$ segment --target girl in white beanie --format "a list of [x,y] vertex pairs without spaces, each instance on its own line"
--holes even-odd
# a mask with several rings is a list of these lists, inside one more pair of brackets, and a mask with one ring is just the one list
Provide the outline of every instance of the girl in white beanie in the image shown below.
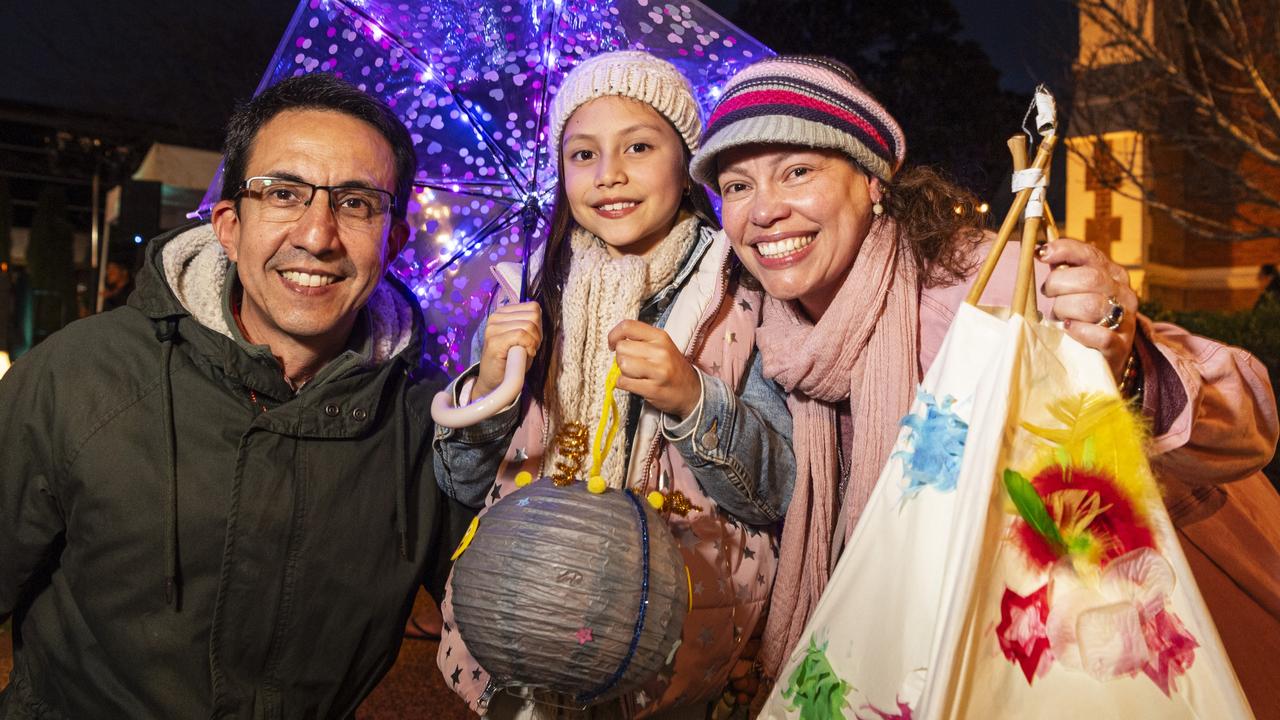
[[[726,717],[739,694],[724,691],[730,680],[745,687],[754,654],[752,637],[762,618],[776,563],[775,524],[783,514],[795,472],[790,419],[780,387],[763,378],[753,339],[762,299],[758,286],[746,286],[703,188],[692,181],[686,168],[703,130],[697,104],[685,79],[673,65],[643,52],[618,51],[586,59],[566,75],[552,106],[550,128],[560,170],[557,197],[543,266],[532,281],[531,302],[505,304],[489,316],[479,363],[454,382],[458,401],[490,393],[502,380],[509,348],[522,345],[531,357],[522,400],[470,429],[439,431],[435,459],[439,484],[446,493],[475,507],[493,503],[514,490],[517,473],[584,480],[587,470],[574,446],[586,440],[602,409],[606,374],[615,358],[621,373],[615,398],[623,422],[600,474],[611,487],[666,496],[661,511],[679,544],[691,573],[692,607],[671,665],[644,689],[586,713],[597,717],[706,717],[710,705]],[[443,604],[446,622],[438,661],[447,681],[478,712],[504,716],[528,713],[532,706],[503,693],[465,649],[452,623],[449,593]],[[499,268],[496,273],[513,297],[518,268]]]

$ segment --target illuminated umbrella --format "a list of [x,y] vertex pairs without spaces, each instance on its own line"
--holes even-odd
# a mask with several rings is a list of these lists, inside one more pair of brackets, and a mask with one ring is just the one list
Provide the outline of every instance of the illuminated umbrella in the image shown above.
[[[417,150],[417,174],[408,217],[414,235],[393,269],[419,296],[430,325],[429,356],[450,371],[470,361],[468,343],[475,325],[486,314],[493,283],[487,268],[497,261],[524,261],[546,228],[556,181],[546,138],[546,113],[563,74],[582,58],[614,49],[643,49],[670,61],[686,75],[704,109],[713,104],[724,82],[745,65],[773,52],[700,3],[647,0],[302,0],[257,91],[289,76],[315,72],[333,72],[387,102],[408,126]],[[201,205],[202,214],[216,201],[222,180],[219,173]]]

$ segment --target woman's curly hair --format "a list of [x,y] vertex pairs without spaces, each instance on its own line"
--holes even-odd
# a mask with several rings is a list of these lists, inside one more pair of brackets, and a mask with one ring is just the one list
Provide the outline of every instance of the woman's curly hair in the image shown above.
[[986,217],[978,211],[979,201],[975,195],[952,181],[936,169],[924,165],[902,169],[886,187],[884,202],[887,215],[896,221],[899,235],[911,252],[923,287],[930,287],[954,284],[964,279],[973,269],[973,247],[982,241]]

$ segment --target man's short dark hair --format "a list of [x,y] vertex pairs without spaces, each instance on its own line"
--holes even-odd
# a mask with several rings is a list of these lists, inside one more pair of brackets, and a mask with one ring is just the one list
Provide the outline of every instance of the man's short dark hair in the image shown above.
[[410,136],[404,125],[386,105],[350,84],[328,73],[314,73],[287,78],[270,87],[237,109],[229,121],[224,142],[224,170],[221,199],[234,199],[245,179],[246,166],[253,142],[261,128],[281,112],[292,110],[324,110],[342,113],[365,122],[375,128],[389,143],[395,158],[395,217],[404,219],[416,169],[416,157]]

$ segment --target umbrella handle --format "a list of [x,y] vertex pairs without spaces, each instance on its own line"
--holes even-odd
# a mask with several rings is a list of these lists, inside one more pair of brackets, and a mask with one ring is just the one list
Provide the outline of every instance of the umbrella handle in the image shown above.
[[508,351],[505,374],[501,384],[488,394],[460,407],[453,407],[451,392],[447,389],[437,393],[432,401],[431,413],[433,420],[439,425],[453,429],[471,426],[491,417],[517,399],[522,389],[527,353],[523,347],[515,346]]

